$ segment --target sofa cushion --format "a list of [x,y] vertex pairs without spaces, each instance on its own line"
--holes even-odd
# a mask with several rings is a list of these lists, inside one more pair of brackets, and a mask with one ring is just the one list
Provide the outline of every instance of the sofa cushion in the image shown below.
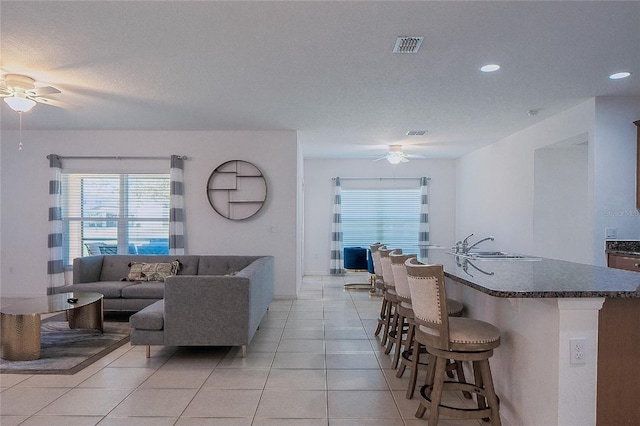
[[103,294],[105,298],[118,298],[122,297],[122,290],[127,287],[132,285],[132,283],[124,281],[101,281],[97,282],[75,284],[68,286],[64,286],[64,292],[94,292]]
[[130,317],[129,321],[131,327],[140,330],[163,330],[164,324],[164,300],[160,300],[148,306]]
[[137,260],[135,255],[105,255],[102,264],[102,268],[100,276],[100,281],[116,281],[125,279],[129,273],[129,264],[133,262],[141,262],[144,260]]
[[177,274],[180,275],[196,275],[198,272],[198,268],[200,256],[196,255],[185,255],[183,256],[167,256],[172,260],[177,260],[180,262],[181,266]]
[[260,257],[255,256],[201,256],[198,269],[198,275],[225,275],[238,272],[243,269],[254,261]]
[[155,281],[153,282],[141,282],[133,284],[123,288],[121,293],[123,298],[132,299],[162,299],[164,296],[164,282]]

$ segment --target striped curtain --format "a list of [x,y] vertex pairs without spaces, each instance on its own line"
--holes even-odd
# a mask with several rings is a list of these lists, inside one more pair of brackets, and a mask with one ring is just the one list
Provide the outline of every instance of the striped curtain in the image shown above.
[[419,235],[419,245],[420,255],[423,259],[427,257],[427,246],[429,243],[429,234],[428,211],[428,197],[427,184],[428,180],[425,176],[420,179],[421,195],[420,212]]
[[341,227],[341,185],[339,177],[335,179],[335,186],[333,202],[332,229],[330,259],[330,274],[336,275],[345,274],[343,255],[343,237]]
[[173,255],[181,255],[185,254],[184,228],[184,190],[183,167],[184,162],[183,157],[175,155],[171,155],[170,180],[170,211],[169,234],[169,253]]
[[52,154],[48,156],[50,164],[49,197],[49,210],[48,215],[49,227],[48,242],[49,258],[47,267],[48,281],[49,281],[48,294],[55,294],[54,288],[64,286],[63,240],[63,233],[61,205],[61,196],[62,192],[61,181],[61,170],[62,166],[60,157]]

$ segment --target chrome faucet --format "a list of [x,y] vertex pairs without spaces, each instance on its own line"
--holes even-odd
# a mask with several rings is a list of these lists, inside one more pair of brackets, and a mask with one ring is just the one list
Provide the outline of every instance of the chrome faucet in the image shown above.
[[461,249],[463,254],[467,254],[469,249],[469,246],[468,239],[475,234],[472,233],[463,240],[461,244]]
[[[470,246],[468,245],[467,240],[467,239],[464,240],[463,245],[463,253],[467,254],[470,250],[477,246],[481,243],[488,240],[493,241],[494,241],[494,236],[490,236],[485,238],[478,241]],[[472,233],[470,236],[473,235]]]

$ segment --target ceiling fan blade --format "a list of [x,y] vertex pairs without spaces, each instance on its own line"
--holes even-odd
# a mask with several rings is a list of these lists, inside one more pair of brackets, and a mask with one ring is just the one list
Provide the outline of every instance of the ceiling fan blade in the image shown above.
[[40,103],[61,108],[66,109],[75,110],[79,110],[82,108],[81,107],[56,100],[48,98],[40,97],[34,97],[32,99],[39,103]]
[[384,157],[377,158],[371,161],[375,162],[386,159],[386,155],[385,157]]
[[57,94],[61,93],[61,91],[53,87],[49,86],[44,86],[40,87],[36,87],[33,89],[26,91],[31,95],[37,96],[48,95]]
[[402,157],[400,161],[403,162],[409,162],[409,161],[406,157]]

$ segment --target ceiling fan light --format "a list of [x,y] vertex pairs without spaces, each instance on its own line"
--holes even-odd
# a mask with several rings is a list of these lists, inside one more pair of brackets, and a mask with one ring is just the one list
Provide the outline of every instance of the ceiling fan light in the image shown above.
[[21,112],[27,112],[31,110],[35,106],[36,102],[23,96],[19,96],[17,93],[13,96],[4,98],[5,103],[7,103],[14,111]]
[[387,155],[386,159],[387,157],[388,162],[394,165],[398,164],[403,161],[403,157],[398,155]]

